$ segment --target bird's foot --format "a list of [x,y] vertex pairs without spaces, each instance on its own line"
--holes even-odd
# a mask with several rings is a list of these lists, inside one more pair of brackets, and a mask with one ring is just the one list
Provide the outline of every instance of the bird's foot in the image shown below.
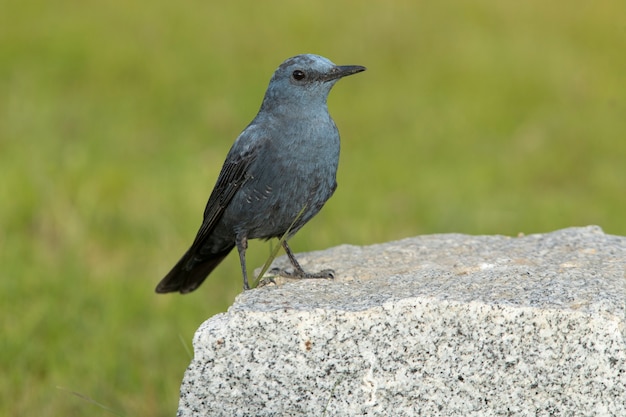
[[292,272],[286,269],[272,268],[271,273],[275,275],[280,276],[291,278],[310,279],[334,279],[335,275],[335,271],[331,269],[327,269],[317,272],[311,273],[305,271],[301,269],[294,269]]

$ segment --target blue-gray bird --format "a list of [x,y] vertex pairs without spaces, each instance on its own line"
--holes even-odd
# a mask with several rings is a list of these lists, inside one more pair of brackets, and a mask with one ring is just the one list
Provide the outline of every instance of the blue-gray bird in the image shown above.
[[249,239],[268,239],[282,236],[289,231],[282,245],[293,267],[287,275],[305,278],[332,278],[332,270],[319,273],[307,273],[301,267],[289,247],[287,240],[317,214],[336,189],[336,177],[340,148],[339,132],[328,111],[327,98],[332,87],[339,79],[366,70],[361,65],[338,66],[322,56],[306,54],[289,58],[280,65],[273,75],[257,115],[236,140],[230,150],[205,208],[203,222],[191,247],[155,288],[158,293],[176,292],[187,293],[195,290],[236,245],[238,250],[243,276],[243,289],[249,289],[245,257]]

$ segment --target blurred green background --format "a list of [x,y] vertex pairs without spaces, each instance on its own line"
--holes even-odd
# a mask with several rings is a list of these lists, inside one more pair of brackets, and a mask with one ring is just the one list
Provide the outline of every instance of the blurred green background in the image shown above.
[[[346,243],[363,245],[429,233],[507,234],[544,232],[570,226],[597,224],[610,234],[626,235],[626,3],[622,1],[420,1],[346,2],[338,0],[278,2],[137,1],[7,1],[0,4],[0,323],[0,416],[99,416],[110,412],[71,393],[89,397],[123,416],[174,416],[180,382],[189,361],[192,335],[203,320],[227,308],[242,288],[237,256],[231,255],[197,292],[186,296],[153,294],[154,286],[185,251],[195,235],[208,196],[232,141],[255,115],[272,72],[286,57],[307,52],[322,54],[339,64],[365,64],[369,71],[339,82],[328,102],[343,138],[338,191],[321,213],[291,241],[298,253]],[[269,252],[269,243],[251,244],[249,269],[262,265]]]

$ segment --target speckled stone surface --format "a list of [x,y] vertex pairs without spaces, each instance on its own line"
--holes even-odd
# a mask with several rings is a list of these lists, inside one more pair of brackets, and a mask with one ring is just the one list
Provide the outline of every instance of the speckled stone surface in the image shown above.
[[[626,415],[626,346],[625,342],[626,264],[626,238],[604,234],[600,228],[591,226],[522,237],[448,235],[430,235],[365,247],[343,246],[298,256],[306,270],[336,269],[336,280],[281,281],[241,294],[227,313],[216,315],[201,325],[194,339],[195,356],[183,378],[178,416],[592,416]],[[278,259],[278,265],[286,265],[286,259]]]

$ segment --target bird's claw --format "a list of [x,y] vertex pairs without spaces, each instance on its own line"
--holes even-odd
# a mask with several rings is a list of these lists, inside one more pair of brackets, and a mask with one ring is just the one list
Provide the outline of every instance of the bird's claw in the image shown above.
[[256,287],[254,288],[261,288],[268,285],[272,284],[276,285],[277,284],[274,278],[276,278],[273,276],[265,276],[261,279],[260,279]]
[[331,269],[327,269],[317,272],[311,273],[300,270],[295,269],[291,271],[285,269],[273,268],[271,271],[271,273],[276,275],[290,278],[311,279],[334,279],[335,275],[335,271]]

